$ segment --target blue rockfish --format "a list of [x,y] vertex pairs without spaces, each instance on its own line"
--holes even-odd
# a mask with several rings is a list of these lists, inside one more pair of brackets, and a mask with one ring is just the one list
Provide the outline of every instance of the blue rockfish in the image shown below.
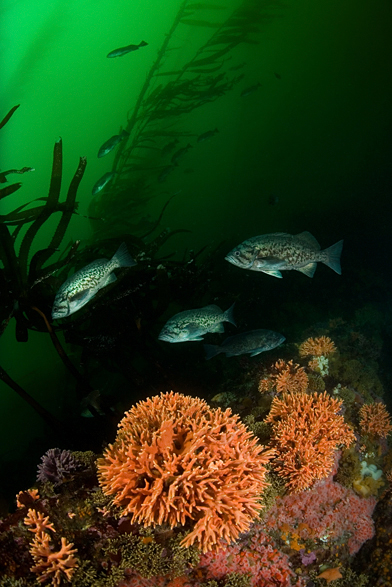
[[320,250],[320,245],[310,232],[306,231],[295,235],[283,233],[273,233],[249,238],[233,249],[224,259],[241,268],[262,272],[280,278],[282,277],[281,270],[297,270],[312,278],[318,262],[324,263],[340,275],[341,274],[340,257],[343,245],[343,239],[324,250]]
[[216,305],[211,305],[198,309],[188,310],[178,313],[169,319],[161,331],[159,336],[159,340],[175,343],[190,341],[199,341],[203,340],[202,336],[209,332],[224,332],[223,322],[229,322],[236,326],[233,315],[234,303],[229,309],[224,312]]
[[55,319],[67,317],[79,310],[84,306],[95,296],[98,291],[117,279],[112,270],[122,267],[133,267],[136,263],[128,252],[126,245],[123,242],[111,260],[104,258],[94,261],[78,271],[64,282],[57,293],[54,302],[52,312],[52,318]]
[[107,56],[107,58],[112,58],[122,56],[130,52],[138,50],[141,47],[146,46],[149,44],[142,40],[138,45],[133,44],[120,48],[114,50],[110,52]]
[[116,135],[113,136],[104,143],[100,148],[98,152],[98,158],[100,158],[106,155],[112,151],[123,139],[129,136],[129,132],[125,130],[123,130],[120,134]]
[[259,329],[242,333],[228,337],[220,346],[216,345],[204,344],[206,354],[206,358],[209,359],[221,353],[225,353],[227,358],[229,357],[246,354],[250,354],[252,357],[261,353],[272,349],[278,346],[284,342],[285,336],[271,330]]

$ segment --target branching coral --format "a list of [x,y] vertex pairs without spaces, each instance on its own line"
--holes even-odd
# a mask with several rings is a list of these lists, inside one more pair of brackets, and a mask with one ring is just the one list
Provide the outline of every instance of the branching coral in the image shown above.
[[332,398],[325,392],[321,394],[316,393],[310,394],[290,393],[284,394],[282,398],[274,398],[271,406],[271,410],[265,421],[271,424],[273,429],[272,444],[276,447],[278,454],[275,468],[281,477],[285,479],[289,488],[297,492],[312,486],[315,480],[327,477],[333,467],[334,455],[337,447],[342,444],[348,446],[355,440],[354,432],[344,421],[343,416],[338,414],[343,402],[341,400]]
[[237,539],[240,533],[248,530],[252,521],[261,509],[259,498],[265,487],[265,465],[273,455],[273,451],[263,449],[256,439],[230,410],[212,409],[201,399],[171,392],[150,398],[132,407],[120,423],[116,441],[105,450],[103,457],[97,461],[100,484],[104,493],[113,497],[113,504],[120,507],[123,515],[132,514],[132,522],[138,522],[147,527],[166,523],[173,527],[190,523],[192,529],[182,542],[182,546],[199,545],[203,552],[216,548],[222,538],[230,542]]
[[336,351],[336,347],[334,343],[330,338],[325,336],[314,338],[309,338],[302,343],[299,347],[299,355],[302,357],[311,356],[315,357],[326,356]]
[[375,403],[363,405],[359,412],[360,418],[360,426],[362,432],[372,437],[377,437],[386,438],[392,429],[391,418],[384,403],[380,402],[375,402]]
[[268,391],[275,388],[277,392],[305,392],[308,386],[308,378],[303,367],[301,367],[297,364],[293,364],[292,360],[287,362],[281,359],[279,359],[272,367],[270,372],[267,377],[265,377],[260,380],[258,388],[261,393]]
[[78,550],[72,548],[73,544],[68,542],[65,537],[61,537],[61,548],[57,551],[52,550],[51,539],[47,533],[41,533],[35,535],[30,551],[35,564],[30,570],[39,575],[37,579],[40,584],[51,578],[53,586],[59,585],[64,575],[69,582],[74,572],[78,565],[77,559],[73,556]]

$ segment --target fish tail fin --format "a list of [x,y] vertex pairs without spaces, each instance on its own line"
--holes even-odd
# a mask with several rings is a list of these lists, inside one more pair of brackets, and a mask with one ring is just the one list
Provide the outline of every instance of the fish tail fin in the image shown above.
[[116,267],[131,267],[137,264],[136,263],[129,253],[125,243],[122,243],[112,258],[111,262],[115,263]]
[[234,308],[235,302],[234,302],[229,309],[228,309],[224,312],[223,317],[224,321],[226,321],[234,325],[235,326],[237,326],[234,317]]
[[143,46],[147,46],[149,44],[143,40],[142,40],[140,44],[139,43],[139,47]]
[[206,360],[208,360],[219,354],[221,351],[220,347],[218,345],[204,344],[204,347],[206,355]]
[[341,240],[336,243],[323,251],[327,256],[326,260],[323,261],[324,263],[338,274],[341,275],[341,271],[340,258],[343,246],[343,240]]

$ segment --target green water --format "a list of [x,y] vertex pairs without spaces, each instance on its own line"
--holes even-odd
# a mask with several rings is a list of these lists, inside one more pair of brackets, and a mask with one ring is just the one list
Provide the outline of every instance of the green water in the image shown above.
[[[163,164],[152,150],[141,159],[146,169],[138,174],[146,180],[154,198],[140,205],[127,220],[130,224],[156,219],[169,196],[178,192],[165,213],[162,227],[187,229],[192,232],[174,237],[164,250],[182,256],[183,251],[227,241],[227,250],[248,236],[277,231],[312,231],[323,248],[345,237],[342,283],[324,268],[318,270],[347,303],[352,283],[344,280],[350,262],[358,269],[353,287],[359,289],[387,267],[390,225],[392,84],[390,61],[392,53],[392,4],[385,0],[371,2],[291,0],[265,6],[266,17],[253,37],[259,44],[242,44],[226,55],[221,72],[246,75],[232,89],[217,99],[161,125],[189,133],[178,146],[191,142],[194,146],[164,183],[156,181]],[[144,83],[180,7],[179,1],[117,1],[51,2],[27,0],[15,3],[8,0],[2,4],[1,26],[2,80],[1,117],[17,104],[22,105],[2,131],[1,170],[33,166],[35,172],[8,178],[23,183],[22,189],[1,202],[2,215],[48,192],[54,141],[63,137],[63,199],[81,156],[87,156],[87,168],[78,192],[79,216],[74,215],[62,245],[79,238],[83,244],[98,243],[103,236],[122,236],[115,221],[105,222],[106,214],[116,214],[116,201],[109,192],[99,195],[101,221],[91,220],[92,185],[113,165],[115,152],[100,160],[96,153],[103,142],[126,126]],[[63,417],[76,401],[69,376],[45,333],[30,333],[29,343],[15,343],[13,320],[0,340],[1,364],[8,374],[56,416]],[[36,443],[45,447],[43,421],[7,386],[1,383],[0,458],[8,463],[25,457]],[[180,69],[210,37],[216,29],[182,24],[176,29],[161,68]],[[195,17],[217,23],[227,19],[239,2],[215,0],[218,7]],[[149,45],[118,59],[105,59],[110,50],[143,40]],[[52,219],[39,233],[34,249],[47,247],[55,225]],[[217,127],[220,131],[208,142],[197,144],[197,135]],[[250,95],[241,97],[241,90],[258,83],[262,85]],[[71,359],[77,361],[79,349],[65,345]],[[153,77],[149,91],[168,78]],[[160,137],[152,147],[159,149],[168,141]],[[243,62],[247,65],[237,71],[229,69]],[[276,195],[276,206],[267,202]]]

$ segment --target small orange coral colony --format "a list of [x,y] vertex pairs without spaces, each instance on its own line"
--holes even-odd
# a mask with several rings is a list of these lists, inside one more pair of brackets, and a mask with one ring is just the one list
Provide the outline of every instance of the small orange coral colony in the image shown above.
[[281,398],[275,397],[272,403],[270,412],[265,421],[271,424],[273,429],[272,444],[277,448],[277,458],[274,467],[280,476],[285,479],[289,488],[293,491],[301,491],[311,486],[315,480],[327,477],[333,467],[335,451],[339,445],[349,446],[355,439],[354,432],[344,421],[344,417],[338,414],[343,402],[330,396],[326,392],[322,394],[286,393]]
[[40,582],[44,582],[48,579],[51,579],[54,586],[60,585],[62,577],[65,577],[69,582],[78,564],[77,559],[73,556],[78,550],[72,548],[73,544],[67,542],[66,537],[61,537],[61,547],[59,551],[54,551],[51,545],[51,537],[46,533],[36,534],[30,550],[31,554],[35,563],[31,570],[39,575],[37,579]]
[[264,450],[253,435],[230,409],[224,410],[210,408],[204,400],[170,392],[149,398],[133,406],[120,423],[117,437],[113,445],[109,445],[102,458],[98,460],[98,474],[103,493],[113,497],[113,503],[121,509],[122,515],[132,514],[132,522],[142,523],[145,527],[168,523],[171,527],[187,524],[191,530],[181,543],[185,548],[195,543],[204,552],[217,547],[221,538],[231,542],[237,539],[240,533],[247,531],[262,507],[258,500],[267,484],[265,480],[265,465],[272,458],[274,450]]
[[362,432],[369,435],[369,436],[376,437],[386,438],[392,429],[391,418],[384,403],[380,402],[363,405],[359,412],[360,418],[360,425]]
[[299,354],[301,357],[312,356],[317,357],[321,356],[325,356],[332,353],[336,351],[336,347],[334,343],[330,338],[325,336],[314,338],[309,338],[302,343],[299,347]]
[[308,378],[304,368],[295,363],[294,365],[292,360],[287,362],[281,359],[279,359],[272,368],[268,377],[261,379],[258,387],[260,392],[264,392],[269,391],[274,388],[280,393],[289,391],[294,392],[301,392],[306,391],[308,384]]

